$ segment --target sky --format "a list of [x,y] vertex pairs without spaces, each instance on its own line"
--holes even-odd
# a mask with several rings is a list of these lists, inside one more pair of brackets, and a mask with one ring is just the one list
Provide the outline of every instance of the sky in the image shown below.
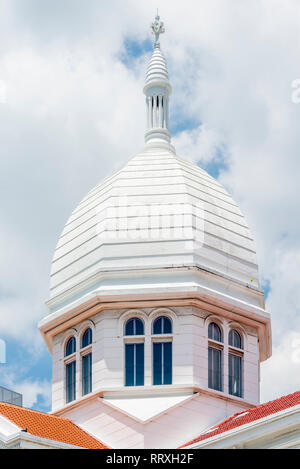
[[259,259],[261,283],[266,293],[266,308],[272,314],[273,357],[261,365],[261,398],[263,402],[300,389],[300,221],[299,217],[300,143],[300,102],[298,91],[300,75],[300,0],[187,0],[184,4],[178,0],[87,0],[0,0],[0,339],[6,342],[6,363],[0,365],[0,384],[23,393],[25,406],[43,410],[50,410],[51,378],[51,357],[37,329],[37,322],[48,313],[44,304],[48,296],[50,266],[56,243],[69,215],[86,193],[104,177],[120,167],[143,147],[145,120],[145,103],[142,91],[147,63],[151,54],[152,44],[150,25],[158,8],[167,29],[161,40],[173,89],[170,112],[172,140],[179,155],[201,166],[226,187],[245,214],[255,240]]

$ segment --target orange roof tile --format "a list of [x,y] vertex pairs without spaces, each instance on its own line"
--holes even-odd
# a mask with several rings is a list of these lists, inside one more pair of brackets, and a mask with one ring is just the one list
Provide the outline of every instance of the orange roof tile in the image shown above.
[[180,448],[182,448],[215,436],[222,433],[247,424],[260,419],[300,404],[300,390],[294,393],[266,403],[240,412],[229,417],[204,432],[197,437],[181,446]]
[[27,428],[27,432],[32,435],[69,444],[78,446],[83,448],[94,449],[105,449],[106,447],[99,441],[90,435],[70,420],[68,419],[48,414],[28,409],[13,405],[0,402],[0,414],[22,429]]

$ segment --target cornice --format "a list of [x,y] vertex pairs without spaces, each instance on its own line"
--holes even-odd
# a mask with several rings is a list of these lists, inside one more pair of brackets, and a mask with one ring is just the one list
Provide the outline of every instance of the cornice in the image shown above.
[[260,360],[263,361],[271,356],[271,333],[270,316],[264,309],[241,303],[233,305],[232,303],[224,301],[211,296],[194,292],[175,293],[166,293],[134,295],[102,296],[96,294],[90,299],[75,307],[60,314],[56,313],[48,316],[40,322],[39,328],[50,351],[52,348],[52,338],[58,334],[80,322],[89,318],[103,311],[111,310],[138,309],[164,307],[178,307],[193,306],[209,313],[219,315],[227,319],[255,328],[258,334],[260,353]]
[[[154,390],[153,386],[143,386],[138,388],[134,387],[129,389],[123,387],[101,388],[92,393],[51,412],[52,415],[60,416],[62,417],[70,411],[76,408],[79,408],[86,405],[87,402],[96,400],[100,398],[102,403],[105,401],[101,398],[136,397],[145,397],[150,396],[152,397],[156,394],[160,396],[167,395],[177,395],[184,394],[191,393],[190,398],[196,395],[204,395],[209,396],[223,400],[231,404],[238,404],[245,408],[245,410],[254,407],[257,405],[242,398],[226,395],[225,393],[209,389],[203,388],[193,382],[192,384],[157,386]],[[134,419],[136,417],[130,416]]]

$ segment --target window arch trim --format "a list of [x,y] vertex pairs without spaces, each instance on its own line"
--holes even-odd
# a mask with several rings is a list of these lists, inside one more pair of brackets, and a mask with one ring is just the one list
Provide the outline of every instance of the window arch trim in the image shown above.
[[80,335],[81,335],[80,339],[81,349],[83,349],[93,344],[93,332],[92,328],[88,326],[84,330]]
[[93,321],[89,319],[84,321],[80,324],[77,334],[78,340],[79,345],[80,343],[80,349],[82,348],[81,346],[82,342],[82,338],[86,330],[89,328],[92,330],[92,341],[91,346],[93,343],[93,342],[95,335],[95,325]]
[[[214,319],[209,322],[207,330],[207,334],[208,340],[224,344],[224,336],[223,327],[217,322]],[[212,333],[211,331],[212,329]]]
[[144,324],[144,335],[147,335],[148,331],[148,317],[146,313],[141,310],[135,309],[137,310],[133,309],[132,310],[128,310],[121,315],[119,319],[118,328],[120,337],[126,338],[135,337],[133,336],[126,336],[125,333],[125,326],[128,320],[132,319],[133,318],[137,318],[141,320]]
[[129,337],[144,336],[145,334],[145,324],[143,320],[139,317],[135,316],[132,317],[127,319],[124,324],[124,337]]
[[229,329],[228,336],[228,346],[231,347],[235,348],[242,351],[244,350],[244,341],[243,334],[241,334],[241,332],[235,328],[234,329],[233,327]]
[[76,343],[76,339],[75,335],[71,335],[73,336],[69,336],[65,341],[64,348],[64,357],[66,358],[76,353],[77,345]]
[[[151,334],[154,335],[169,335],[173,334],[173,323],[172,319],[168,316],[164,314],[163,314],[153,319],[151,326]],[[161,330],[156,332],[155,329],[157,325],[157,329],[161,328]],[[158,324],[158,321],[161,321],[161,324]]]

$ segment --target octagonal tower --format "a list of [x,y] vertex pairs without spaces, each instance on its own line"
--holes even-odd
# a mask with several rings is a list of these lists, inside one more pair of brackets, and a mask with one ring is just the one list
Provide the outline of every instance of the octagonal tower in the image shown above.
[[175,448],[196,436],[202,431],[228,416],[259,403],[259,364],[271,355],[270,316],[265,310],[264,295],[259,285],[258,269],[253,239],[243,215],[224,187],[201,168],[177,156],[169,133],[169,101],[171,90],[166,62],[160,49],[159,36],[165,30],[158,15],[152,26],[155,37],[154,51],[147,70],[145,87],[147,118],[144,148],[121,169],[105,179],[88,193],[71,215],[57,244],[51,268],[50,299],[46,302],[50,313],[40,323],[39,327],[53,358],[53,413],[70,418],[112,448]]

